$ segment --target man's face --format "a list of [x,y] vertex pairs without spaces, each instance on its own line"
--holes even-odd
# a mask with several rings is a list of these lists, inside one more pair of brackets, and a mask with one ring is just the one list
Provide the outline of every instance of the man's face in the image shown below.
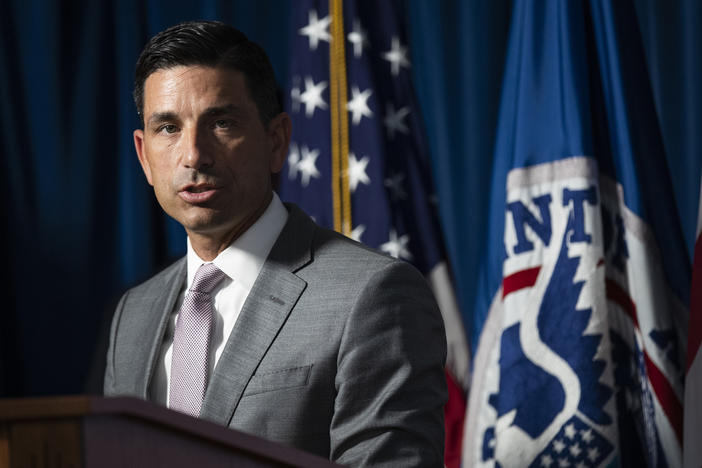
[[250,96],[242,73],[236,70],[194,66],[181,66],[154,72],[146,80],[144,88],[144,130],[135,130],[134,137],[136,151],[149,184],[153,186],[157,199],[164,210],[184,226],[189,235],[196,233],[203,236],[222,237],[248,227],[263,212],[271,197],[271,173],[280,171],[284,162],[290,135],[290,122],[287,114],[281,114],[273,119],[266,130],[261,122],[257,108]]

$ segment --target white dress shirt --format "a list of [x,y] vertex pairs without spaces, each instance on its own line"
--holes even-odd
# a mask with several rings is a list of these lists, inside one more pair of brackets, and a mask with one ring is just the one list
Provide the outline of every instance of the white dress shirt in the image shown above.
[[[269,253],[287,220],[288,212],[277,195],[273,192],[273,197],[268,207],[255,223],[232,243],[211,262],[227,275],[215,288],[212,292],[214,312],[214,323],[211,341],[209,374],[210,376],[223,351],[226,343],[240,313],[244,303]],[[204,262],[194,251],[188,238],[187,245],[187,278],[169,320],[151,388],[151,397],[162,405],[169,405],[171,361],[176,320],[187,290],[193,282],[196,271]]]

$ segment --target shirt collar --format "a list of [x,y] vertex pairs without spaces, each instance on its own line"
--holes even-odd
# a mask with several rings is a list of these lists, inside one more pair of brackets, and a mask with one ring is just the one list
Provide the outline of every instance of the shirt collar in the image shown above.
[[[240,282],[247,290],[251,289],[270,251],[287,221],[288,213],[277,194],[273,191],[273,197],[265,211],[255,222],[212,261],[222,271],[232,280]],[[187,244],[187,282],[188,288],[192,283],[196,272],[203,263],[207,263],[199,257],[192,247],[188,237]]]

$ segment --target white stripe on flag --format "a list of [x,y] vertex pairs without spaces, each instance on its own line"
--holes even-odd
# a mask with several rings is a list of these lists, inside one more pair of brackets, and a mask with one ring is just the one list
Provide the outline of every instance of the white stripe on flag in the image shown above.
[[464,391],[468,389],[470,369],[470,354],[460,313],[446,263],[442,260],[430,272],[427,277],[440,309],[445,325],[447,344],[447,367]]

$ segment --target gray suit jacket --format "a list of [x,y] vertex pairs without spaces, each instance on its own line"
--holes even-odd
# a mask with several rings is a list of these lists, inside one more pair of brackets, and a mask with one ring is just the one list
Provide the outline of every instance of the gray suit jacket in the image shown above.
[[[443,466],[444,433],[442,408],[447,398],[444,370],[446,347],[442,318],[424,278],[410,265],[378,253],[313,223],[301,210],[291,205],[289,218],[264,265],[246,301],[210,379],[200,416],[204,419],[299,448],[351,466]],[[129,395],[147,399],[167,322],[185,280],[187,264],[183,258],[154,277],[124,294],[113,317],[104,386],[105,395]]]

